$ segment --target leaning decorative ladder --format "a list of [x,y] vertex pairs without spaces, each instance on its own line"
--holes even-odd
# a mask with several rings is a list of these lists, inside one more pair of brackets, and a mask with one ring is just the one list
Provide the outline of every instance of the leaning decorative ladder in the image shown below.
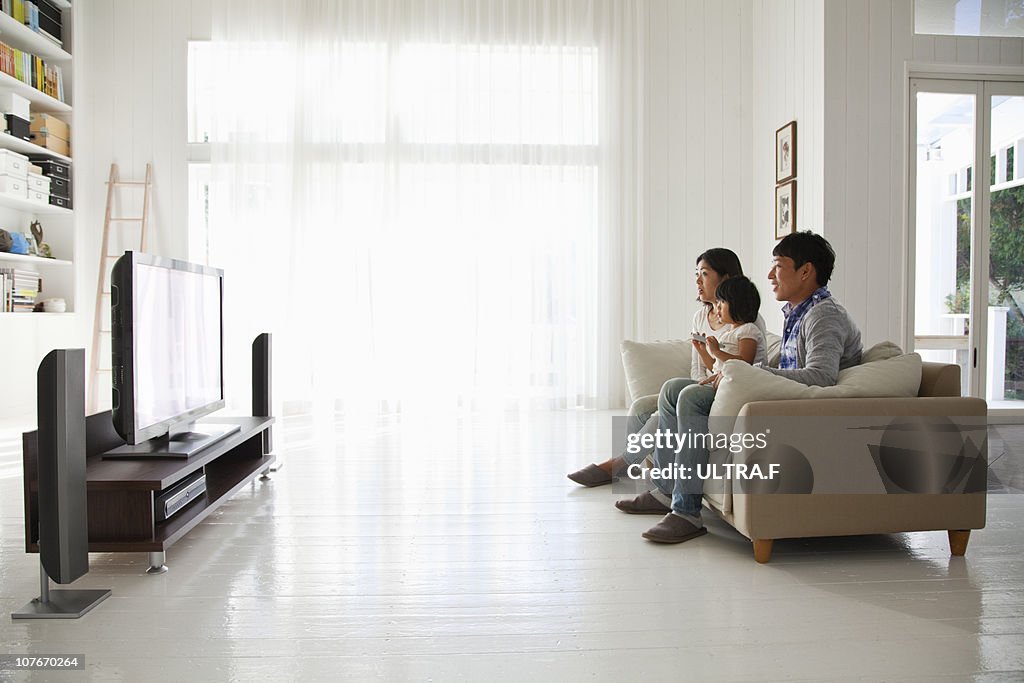
[[[110,227],[112,223],[139,223],[139,250],[145,252],[149,210],[152,188],[152,171],[151,164],[147,163],[144,181],[120,181],[118,165],[111,163],[107,189],[105,215],[100,253],[98,279],[90,360],[89,411],[96,412],[99,400],[100,378],[111,372],[109,362],[105,368],[101,363],[101,339],[108,339],[111,332],[110,327],[103,328],[103,309],[109,306],[110,293],[109,272],[110,263],[121,255],[109,253],[110,245]],[[144,191],[141,215],[133,217],[112,216],[112,209],[116,196],[114,191],[123,188],[140,189]]]

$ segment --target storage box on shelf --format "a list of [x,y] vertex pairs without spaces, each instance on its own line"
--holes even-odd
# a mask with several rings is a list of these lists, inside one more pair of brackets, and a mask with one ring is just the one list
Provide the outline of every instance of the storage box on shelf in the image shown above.
[[46,113],[31,114],[30,124],[31,141],[42,147],[66,156],[70,154],[70,130],[67,124],[54,116]]

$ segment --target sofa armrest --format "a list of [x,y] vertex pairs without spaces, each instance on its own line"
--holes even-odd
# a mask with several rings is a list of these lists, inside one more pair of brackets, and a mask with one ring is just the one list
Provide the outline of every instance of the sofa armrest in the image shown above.
[[981,398],[956,397],[873,398],[842,398],[811,400],[781,400],[748,402],[739,412],[739,417],[809,416],[933,416],[987,416],[987,404]]
[[922,365],[922,372],[921,383],[918,396],[923,397],[959,397],[961,392],[961,370],[960,366],[953,364],[938,363],[924,361]]

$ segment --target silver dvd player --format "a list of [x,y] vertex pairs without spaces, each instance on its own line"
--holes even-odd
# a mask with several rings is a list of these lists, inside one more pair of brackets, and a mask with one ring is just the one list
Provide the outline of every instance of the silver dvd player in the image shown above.
[[199,470],[173,486],[163,491],[157,493],[154,499],[155,522],[160,522],[168,519],[188,505],[202,496],[206,490],[206,477],[203,471]]

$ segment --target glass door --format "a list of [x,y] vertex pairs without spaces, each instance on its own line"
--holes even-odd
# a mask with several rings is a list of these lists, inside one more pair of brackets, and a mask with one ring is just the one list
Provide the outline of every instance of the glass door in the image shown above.
[[988,316],[985,360],[987,384],[985,394],[991,410],[1024,409],[1024,161],[1021,157],[1024,150],[1024,83],[985,82],[983,92],[983,106],[988,119],[986,132],[988,156],[983,226],[987,235],[986,248],[987,254]]
[[955,363],[962,368],[962,394],[987,398],[991,411],[1024,411],[1024,158],[1024,84],[978,80],[911,79],[910,98],[911,155],[910,174],[910,320],[913,346],[926,360]]
[[972,304],[977,295],[978,283],[974,274],[974,239],[975,151],[979,134],[976,112],[980,93],[976,82],[912,79],[910,92],[911,158],[911,227],[910,253],[913,266],[912,295],[913,348],[926,360],[958,364],[961,368],[961,387],[964,395],[980,395],[979,374],[976,361],[979,330]]

